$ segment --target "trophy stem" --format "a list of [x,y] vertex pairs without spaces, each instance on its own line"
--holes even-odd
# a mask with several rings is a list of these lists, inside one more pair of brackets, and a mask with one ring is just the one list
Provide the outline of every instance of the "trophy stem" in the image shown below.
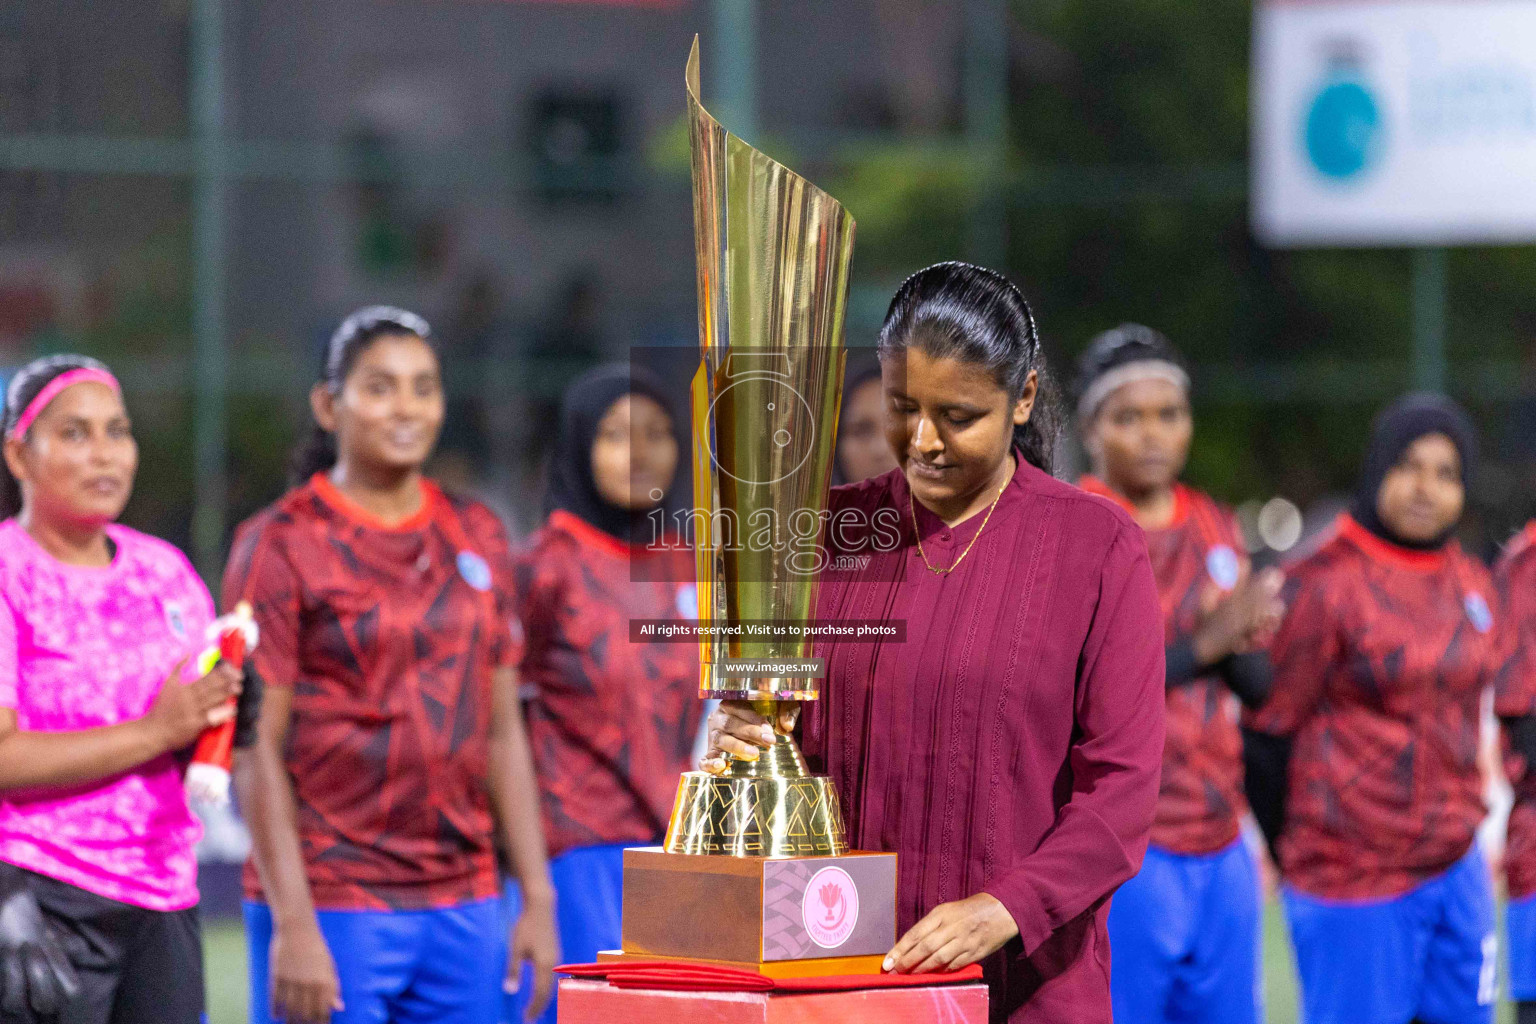
[[[735,778],[774,778],[793,779],[809,777],[810,773],[808,766],[792,735],[780,733],[775,726],[774,735],[774,744],[752,760],[728,757],[727,776]],[[772,700],[755,700],[751,702],[754,709],[771,723],[776,723],[780,708],[780,702]]]
[[[776,731],[774,744],[753,760],[729,758],[727,770],[717,777],[700,771],[683,774],[664,844],[667,852],[678,853],[776,857],[841,855],[849,849],[837,794],[826,776],[812,774],[793,737]],[[778,701],[753,701],[754,708],[771,721],[776,718]]]

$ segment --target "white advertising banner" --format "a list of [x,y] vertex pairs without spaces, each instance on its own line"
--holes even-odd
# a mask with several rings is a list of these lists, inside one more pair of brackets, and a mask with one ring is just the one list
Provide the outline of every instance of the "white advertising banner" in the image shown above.
[[1277,246],[1392,245],[1416,246],[1467,243],[1516,243],[1536,240],[1536,3],[1531,0],[1262,0],[1256,5],[1253,48],[1252,223],[1261,242]]

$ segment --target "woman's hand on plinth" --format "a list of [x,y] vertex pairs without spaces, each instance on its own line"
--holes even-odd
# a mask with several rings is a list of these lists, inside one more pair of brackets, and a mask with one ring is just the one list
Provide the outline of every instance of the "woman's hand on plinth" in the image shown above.
[[723,773],[727,766],[726,755],[745,760],[754,760],[774,743],[774,727],[786,735],[792,732],[799,715],[799,704],[795,702],[781,702],[774,726],[747,701],[726,700],[708,718],[708,748],[699,765],[701,770],[717,775]]
[[957,970],[985,958],[1018,934],[1017,925],[1002,903],[990,894],[980,893],[965,899],[938,905],[903,935],[882,963],[884,971],[899,973],[922,973]]

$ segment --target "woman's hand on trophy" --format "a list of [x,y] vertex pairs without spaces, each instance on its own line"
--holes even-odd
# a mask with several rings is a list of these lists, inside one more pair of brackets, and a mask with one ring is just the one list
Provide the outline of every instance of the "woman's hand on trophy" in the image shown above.
[[714,775],[724,773],[728,763],[727,756],[743,760],[755,760],[774,743],[774,728],[787,735],[793,731],[799,714],[799,703],[790,701],[781,704],[773,724],[753,707],[752,702],[728,700],[722,702],[708,720],[708,747],[699,768]]
[[966,899],[938,905],[902,936],[881,964],[885,971],[899,973],[922,973],[957,970],[985,958],[1018,934],[1017,925],[1003,904],[989,893],[979,893]]

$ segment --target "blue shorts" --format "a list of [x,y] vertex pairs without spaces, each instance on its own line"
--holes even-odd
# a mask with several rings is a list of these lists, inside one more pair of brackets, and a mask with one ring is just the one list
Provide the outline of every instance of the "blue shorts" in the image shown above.
[[[506,961],[506,928],[497,899],[491,899],[449,908],[413,911],[319,911],[316,918],[337,968],[345,1010],[332,1014],[332,1024],[495,1024],[499,1012]],[[272,1024],[269,953],[273,931],[272,912],[265,903],[247,902],[244,907],[251,991],[249,1024]]]
[[1492,1024],[1496,994],[1497,944],[1491,875],[1476,844],[1447,871],[1396,898],[1371,901],[1338,901],[1318,898],[1284,886],[1282,894],[1296,955],[1305,1020],[1310,1024],[1399,1024],[1416,1018],[1430,1024]]
[[[556,892],[556,914],[560,937],[560,963],[585,963],[594,961],[598,952],[620,949],[622,894],[622,851],[627,843],[573,848],[550,861],[551,879]],[[504,996],[501,1024],[521,1024],[533,987],[531,968],[525,964],[517,993]],[[516,882],[508,881],[504,888],[503,903],[507,923],[515,922],[521,912],[522,902]],[[556,1005],[553,999],[545,1011],[537,1020],[539,1024],[556,1024]]]
[[1506,938],[1509,978],[1509,998],[1517,1002],[1536,1001],[1536,894],[1516,900],[1510,900],[1506,907]]
[[1219,851],[1203,855],[1183,855],[1149,847],[1139,873],[1114,893],[1108,919],[1111,959],[1111,991],[1114,1021],[1126,1024],[1256,1024],[1263,1019],[1260,969],[1261,890],[1253,855],[1241,837]]

